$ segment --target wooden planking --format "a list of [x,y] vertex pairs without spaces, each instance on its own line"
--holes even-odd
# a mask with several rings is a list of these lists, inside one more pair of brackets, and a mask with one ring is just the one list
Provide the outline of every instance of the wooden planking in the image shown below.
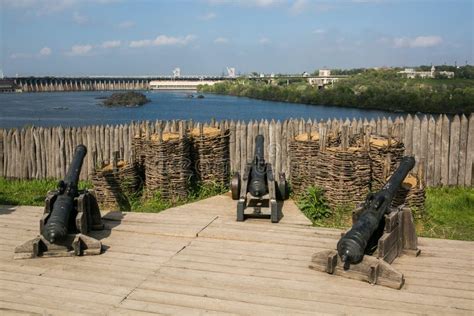
[[[157,214],[127,213],[111,212],[106,215],[106,223],[115,227],[104,235],[103,242],[109,249],[100,256],[69,258],[54,258],[16,261],[11,259],[11,252],[18,239],[25,240],[35,235],[41,207],[28,207],[0,208],[0,294],[0,305],[13,310],[34,312],[43,307],[43,312],[55,314],[81,313],[116,314],[166,313],[198,315],[205,312],[219,314],[328,314],[360,313],[369,314],[406,314],[415,313],[470,314],[473,310],[474,274],[471,270],[472,264],[473,243],[420,238],[421,256],[417,258],[404,256],[396,260],[398,269],[407,269],[405,289],[398,291],[312,271],[307,266],[314,251],[335,247],[341,230],[313,228],[291,201],[285,202],[284,212],[285,216],[279,224],[272,224],[267,220],[249,220],[242,223],[234,220],[235,203],[227,195],[212,198],[174,208]],[[186,233],[189,229],[200,229],[199,236]],[[170,228],[176,232],[176,236],[168,236]],[[186,239],[177,235],[190,235]]]

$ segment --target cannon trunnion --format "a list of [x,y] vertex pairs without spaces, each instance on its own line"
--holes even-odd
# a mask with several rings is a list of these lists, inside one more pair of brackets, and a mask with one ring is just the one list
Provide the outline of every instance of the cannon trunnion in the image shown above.
[[[237,221],[243,221],[248,217],[263,218],[268,217],[268,214],[262,213],[262,208],[270,209],[269,217],[272,223],[278,223],[283,216],[281,209],[283,200],[288,199],[288,190],[285,175],[284,173],[280,173],[278,181],[275,179],[271,163],[266,163],[264,157],[264,139],[262,135],[257,135],[255,139],[255,155],[254,160],[246,165],[245,170],[242,176],[237,172],[233,177],[231,181],[231,191],[233,200],[238,200],[237,205]],[[253,207],[253,213],[245,213],[246,208]]]
[[40,221],[40,234],[35,238],[24,243],[16,248],[14,258],[19,259],[33,258],[41,256],[47,256],[51,257],[66,256],[93,255],[100,254],[102,246],[100,241],[87,235],[93,230],[102,230],[104,226],[101,221],[101,214],[93,190],[78,190],[78,182],[83,160],[87,152],[86,147],[82,145],[78,145],[75,150],[74,156],[65,178],[59,182],[57,190],[49,191],[45,201],[45,207],[43,215]]

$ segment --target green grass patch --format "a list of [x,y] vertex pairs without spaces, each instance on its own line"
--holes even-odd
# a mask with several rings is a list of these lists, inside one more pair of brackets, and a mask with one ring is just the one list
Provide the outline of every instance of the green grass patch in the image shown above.
[[193,202],[225,193],[229,190],[226,187],[215,183],[208,183],[200,185],[195,185],[193,186],[185,199],[169,200],[163,199],[160,192],[156,192],[153,197],[146,199],[140,198],[140,194],[129,197],[131,211],[138,212],[157,213],[169,208]]
[[[415,219],[418,236],[436,238],[463,240],[474,240],[474,188],[450,187],[443,187],[439,188],[427,188],[426,195],[425,212],[422,217]],[[307,192],[300,196],[294,197],[300,210],[312,221],[314,226],[346,229],[351,227],[352,223],[352,211],[354,208],[350,206],[340,207],[333,209],[329,209],[320,189],[309,188]]]
[[[128,196],[124,196],[121,202],[120,209],[124,211],[143,212],[151,212],[155,213],[173,207],[196,201],[224,193],[228,191],[227,187],[214,183],[210,183],[202,185],[194,185],[190,191],[187,198],[183,199],[170,201],[162,198],[158,191],[152,198],[144,199],[141,192],[136,192]],[[53,190],[57,187],[58,180],[13,180],[0,178],[0,205],[22,205],[43,206],[48,191]],[[89,181],[80,181],[78,189],[93,188],[93,184]]]
[[468,240],[474,240],[474,188],[450,187],[443,187],[439,188],[428,188],[426,194],[426,212],[423,218],[417,220],[417,227],[418,235],[428,237],[449,239]]
[[[24,205],[43,206],[48,191],[53,190],[57,187],[58,181],[49,179],[47,180],[9,180],[4,178],[0,178],[0,205]],[[79,186],[80,189],[93,187],[89,181],[80,181]]]

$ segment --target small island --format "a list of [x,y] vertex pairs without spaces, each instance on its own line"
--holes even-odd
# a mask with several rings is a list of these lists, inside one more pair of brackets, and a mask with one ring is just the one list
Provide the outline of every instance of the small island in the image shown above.
[[136,107],[141,106],[151,101],[142,93],[132,91],[130,92],[124,92],[114,93],[103,101],[103,105],[110,107],[117,107],[121,106],[128,107]]

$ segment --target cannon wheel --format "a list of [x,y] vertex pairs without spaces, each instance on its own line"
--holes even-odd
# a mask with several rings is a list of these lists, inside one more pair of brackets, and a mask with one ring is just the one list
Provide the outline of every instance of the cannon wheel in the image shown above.
[[288,185],[287,185],[285,173],[280,173],[279,176],[279,180],[277,184],[277,199],[283,201],[283,200],[287,200],[289,197],[289,192]]
[[241,187],[241,181],[239,172],[236,172],[232,178],[231,181],[231,195],[233,200],[238,200],[239,198]]

